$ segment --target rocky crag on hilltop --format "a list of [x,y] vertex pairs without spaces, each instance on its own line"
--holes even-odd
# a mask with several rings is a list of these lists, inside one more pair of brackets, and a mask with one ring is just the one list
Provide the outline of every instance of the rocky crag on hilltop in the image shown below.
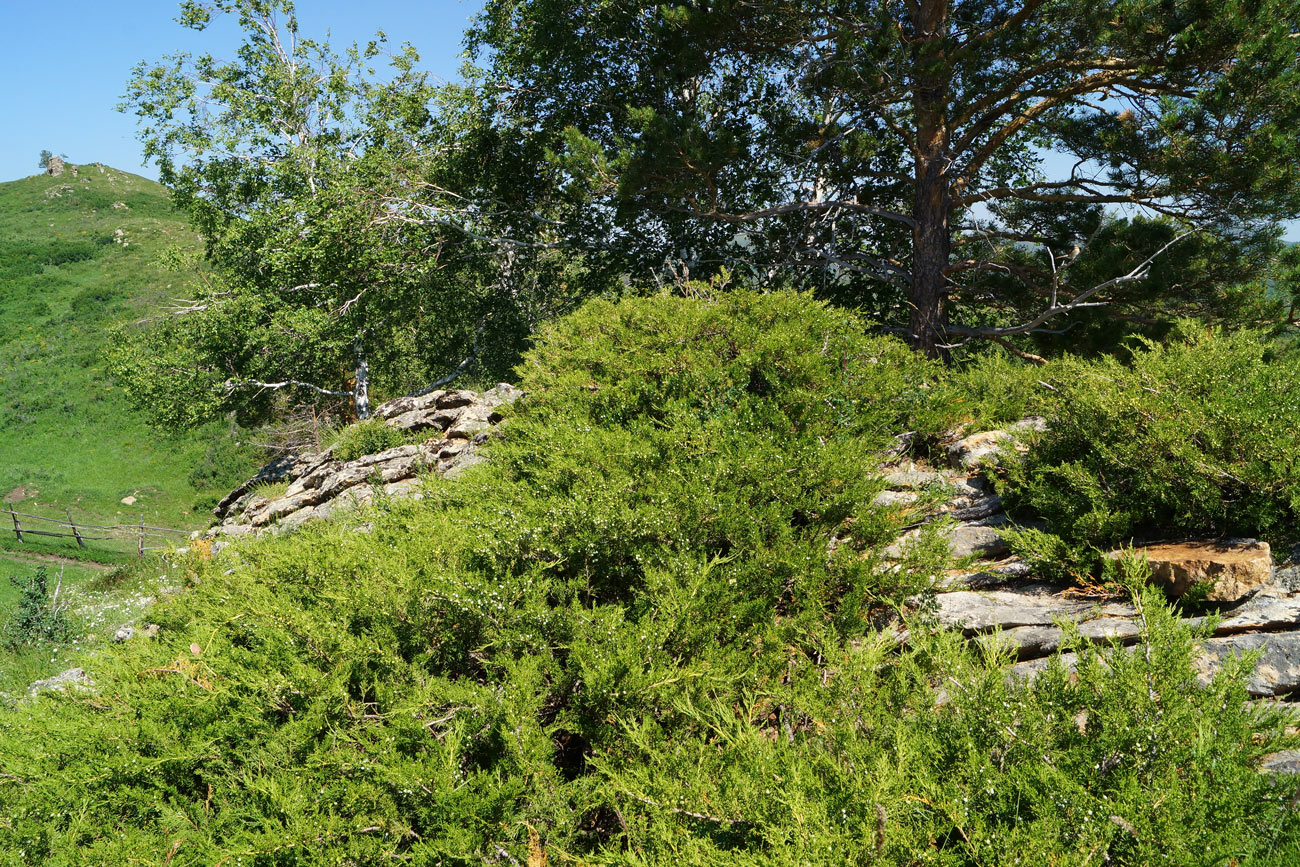
[[[422,442],[402,445],[346,461],[336,458],[332,447],[318,454],[293,455],[275,460],[229,494],[214,509],[218,523],[201,535],[214,539],[293,530],[312,520],[327,518],[339,510],[354,508],[378,497],[399,498],[420,497],[420,474],[426,472],[450,478],[484,459],[476,452],[500,417],[499,408],[518,399],[522,391],[503,382],[482,394],[464,390],[437,390],[421,396],[400,398],[378,406],[373,415],[389,426],[410,435],[428,435]],[[268,489],[286,482],[288,487],[268,497]]]

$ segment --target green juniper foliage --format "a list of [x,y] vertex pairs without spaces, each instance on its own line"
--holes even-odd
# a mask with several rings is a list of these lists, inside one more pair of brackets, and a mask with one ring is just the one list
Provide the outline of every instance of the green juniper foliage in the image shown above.
[[1300,506],[1300,432],[1295,423],[1295,408],[1300,400],[1300,360],[1249,332],[1220,335],[1189,326],[1167,344],[1146,343],[1134,351],[1127,363],[1111,357],[1089,362],[1068,358],[1038,372],[1046,387],[1040,405],[1049,418],[1048,430],[1028,452],[1013,461],[1003,487],[1016,508],[1046,519],[1054,532],[1073,545],[1108,546],[1133,538],[1196,534],[1262,537],[1276,543],[1294,542]]
[[492,460],[453,481],[430,481],[425,501],[386,503],[352,520],[373,523],[367,534],[345,522],[312,524],[293,536],[249,541],[215,561],[193,560],[190,587],[152,609],[160,637],[116,646],[86,660],[99,692],[44,696],[0,713],[0,848],[14,864],[123,863],[269,865],[542,863],[617,864],[1290,864],[1300,855],[1300,834],[1289,788],[1255,771],[1257,756],[1287,743],[1279,716],[1247,703],[1240,666],[1199,687],[1190,668],[1194,637],[1133,580],[1149,654],[1077,646],[1076,676],[1055,664],[1030,684],[1005,678],[1006,658],[913,618],[906,646],[869,625],[872,614],[910,594],[943,564],[885,569],[875,555],[903,519],[874,506],[873,455],[897,428],[924,427],[939,371],[891,339],[867,337],[856,318],[795,295],[738,294],[714,302],[664,297],[592,305],[545,330],[521,370],[524,397],[487,450]]
[[350,461],[365,455],[374,454],[407,442],[407,436],[399,429],[389,426],[381,419],[370,419],[342,428],[333,444],[333,456],[340,461]]

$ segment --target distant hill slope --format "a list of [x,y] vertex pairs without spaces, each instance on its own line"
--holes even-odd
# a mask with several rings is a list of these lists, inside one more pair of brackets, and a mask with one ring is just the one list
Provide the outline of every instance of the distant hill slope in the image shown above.
[[[184,277],[161,268],[158,256],[170,246],[193,247],[198,240],[171,205],[166,188],[147,179],[93,163],[69,168],[60,177],[38,175],[0,185],[0,496],[23,511],[61,516],[66,507],[78,518],[152,523],[167,526],[202,526],[210,520],[203,505],[244,469],[221,428],[181,435],[159,433],[129,409],[125,398],[104,371],[103,351],[117,325],[155,314],[167,297],[183,293]],[[13,534],[0,534],[0,547],[13,547]]]

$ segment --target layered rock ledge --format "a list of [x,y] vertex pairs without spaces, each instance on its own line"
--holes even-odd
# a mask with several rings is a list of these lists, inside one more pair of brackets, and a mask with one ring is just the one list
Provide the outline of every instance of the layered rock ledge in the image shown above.
[[[310,520],[326,518],[341,509],[354,508],[379,496],[390,498],[420,498],[420,475],[425,473],[451,478],[483,460],[477,451],[501,416],[498,409],[517,400],[523,392],[510,384],[502,383],[482,394],[464,390],[437,390],[421,396],[399,398],[379,406],[373,414],[387,425],[424,440],[347,461],[335,459],[332,447],[318,454],[286,456],[270,463],[224,498],[213,511],[218,523],[201,535],[210,539],[294,530]],[[284,490],[267,497],[266,493],[272,486],[288,483]]]
[[[975,432],[947,446],[948,467],[932,468],[909,463],[886,470],[882,477],[888,488],[876,499],[877,505],[908,510],[915,523],[886,552],[887,558],[902,559],[925,523],[944,517],[952,520],[941,532],[953,558],[963,565],[933,587],[933,595],[914,600],[921,622],[962,631],[972,642],[997,644],[1014,655],[1013,677],[1034,677],[1073,632],[1087,642],[1137,646],[1143,633],[1140,613],[1127,602],[1081,597],[1076,587],[1045,582],[1026,563],[1011,555],[1004,533],[1017,526],[975,470],[1011,450],[1024,452],[1034,432],[1044,429],[1041,419],[1028,419],[1005,430]],[[1261,653],[1247,690],[1256,697],[1289,698],[1300,696],[1300,565],[1276,561],[1268,545],[1253,539],[1198,539],[1156,543],[1109,553],[1111,557],[1134,556],[1148,561],[1154,583],[1176,598],[1194,591],[1201,606],[1216,613],[1215,624],[1198,648],[1195,675],[1207,682],[1228,658],[1251,651]],[[1203,615],[1183,618],[1189,626],[1205,626]],[[1060,657],[1067,668],[1076,662],[1074,653]]]

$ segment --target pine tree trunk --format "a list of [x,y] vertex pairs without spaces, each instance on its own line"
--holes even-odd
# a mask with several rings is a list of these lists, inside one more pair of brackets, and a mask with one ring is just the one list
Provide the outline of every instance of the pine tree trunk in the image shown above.
[[912,276],[908,296],[910,307],[908,338],[911,346],[931,357],[946,358],[948,353],[942,346],[947,342],[946,269],[949,263],[951,241],[948,217],[947,179],[943,177],[939,159],[930,158],[917,160],[916,195],[913,212],[916,225],[914,230]]
[[369,382],[368,361],[359,338],[354,344],[355,370],[354,402],[358,420],[364,420],[370,417],[370,409],[368,391]]
[[947,342],[946,273],[952,247],[949,221],[950,191],[947,160],[949,140],[946,112],[949,83],[943,44],[947,26],[947,0],[922,0],[912,18],[917,38],[915,62],[915,87],[916,151],[914,155],[913,252],[912,273],[908,296],[910,307],[908,337],[911,347],[931,357],[946,358],[949,352],[942,345]]

